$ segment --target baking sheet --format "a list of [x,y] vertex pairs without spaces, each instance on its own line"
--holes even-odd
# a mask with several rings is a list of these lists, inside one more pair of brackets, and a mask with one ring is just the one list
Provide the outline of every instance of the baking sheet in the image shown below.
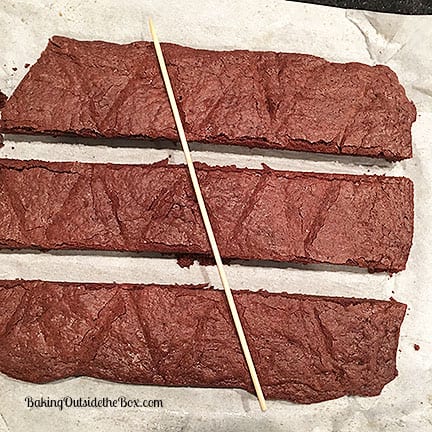
[[[410,306],[402,328],[398,358],[399,377],[385,387],[380,396],[371,398],[351,397],[305,406],[279,401],[268,401],[269,410],[263,415],[255,398],[244,391],[123,385],[86,378],[77,378],[44,385],[35,385],[17,381],[0,374],[0,431],[146,430],[305,431],[432,431],[432,304],[429,282],[432,278],[432,203],[429,191],[432,178],[432,16],[415,17],[355,11],[283,1],[255,0],[246,2],[160,1],[155,0],[120,2],[115,0],[3,1],[0,5],[0,89],[9,96],[27,71],[24,65],[35,62],[50,36],[57,34],[83,39],[100,39],[123,43],[150,38],[146,18],[153,16],[160,39],[199,48],[267,50],[315,54],[337,62],[357,61],[370,64],[383,63],[394,69],[417,107],[418,117],[413,127],[414,159],[393,164],[362,158],[340,157],[193,144],[193,159],[212,164],[234,164],[241,167],[259,168],[263,162],[275,169],[290,169],[306,171],[403,175],[410,177],[415,182],[415,235],[407,270],[392,277],[384,274],[368,274],[362,270],[325,267],[231,265],[226,272],[235,289],[258,289],[338,296],[351,296],[387,299],[392,296]],[[220,288],[216,268],[195,266],[182,270],[174,259],[112,253],[53,252],[49,253],[0,251],[0,278],[18,278],[77,281],[183,283],[209,283]],[[35,138],[7,135],[0,157],[85,162],[149,163],[171,156],[174,163],[183,163],[183,155],[176,147],[135,142],[133,148],[121,139],[108,142],[101,140]],[[125,397],[163,400],[164,408],[72,408],[61,411],[54,408],[26,408],[25,396],[52,398],[71,397]],[[414,350],[414,344],[421,346],[419,351]]]

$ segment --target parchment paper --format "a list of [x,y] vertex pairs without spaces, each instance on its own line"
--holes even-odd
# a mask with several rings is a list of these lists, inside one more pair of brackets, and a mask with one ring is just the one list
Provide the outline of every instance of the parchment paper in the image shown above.
[[[234,164],[241,167],[259,167],[264,162],[273,168],[323,172],[378,173],[409,176],[415,182],[415,235],[407,270],[391,277],[384,274],[371,275],[359,270],[324,267],[231,265],[227,270],[232,286],[237,289],[260,289],[339,296],[351,296],[387,299],[392,296],[410,306],[403,325],[398,356],[399,377],[387,385],[380,396],[371,398],[349,397],[308,406],[270,400],[268,413],[261,413],[256,399],[244,391],[121,385],[85,378],[76,378],[45,385],[31,385],[0,375],[0,431],[107,431],[158,430],[293,431],[432,431],[432,306],[430,281],[432,277],[432,202],[429,192],[432,181],[432,16],[414,17],[354,11],[282,1],[256,0],[245,2],[230,1],[206,2],[201,0],[175,1],[60,0],[18,1],[4,0],[0,3],[0,88],[9,95],[26,73],[25,64],[35,62],[51,35],[58,34],[84,39],[100,39],[122,43],[143,39],[150,40],[146,19],[151,15],[155,21],[160,39],[200,48],[221,49],[241,48],[315,54],[338,62],[357,61],[370,64],[385,63],[395,70],[418,110],[418,118],[413,128],[414,159],[394,164],[363,158],[354,164],[352,158],[245,149],[194,144],[193,159],[212,164]],[[195,266],[183,270],[171,258],[149,258],[124,254],[59,252],[47,253],[1,251],[0,256],[0,278],[37,278],[49,280],[122,282],[209,283],[220,286],[215,268]],[[175,163],[183,162],[183,154],[173,146],[150,146],[137,142],[131,148],[123,141],[106,143],[102,140],[66,139],[60,144],[56,140],[9,135],[0,151],[0,157],[27,159],[146,163],[163,159],[170,155]],[[28,409],[24,397],[117,397],[122,395],[133,398],[163,399],[164,408],[128,409]],[[419,351],[414,350],[414,344],[421,346]]]

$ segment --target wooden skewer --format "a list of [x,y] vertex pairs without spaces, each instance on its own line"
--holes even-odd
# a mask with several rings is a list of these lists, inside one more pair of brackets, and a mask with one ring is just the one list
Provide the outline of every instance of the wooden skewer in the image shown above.
[[254,364],[233,297],[223,265],[219,251],[199,184],[195,169],[192,160],[188,143],[185,134],[175,98],[168,73],[158,38],[151,18],[149,18],[149,25],[162,75],[174,117],[179,136],[198,203],[205,227],[216,263],[221,281],[224,288],[229,307],[247,364],[259,403],[262,411],[267,411],[266,403],[256,371]]

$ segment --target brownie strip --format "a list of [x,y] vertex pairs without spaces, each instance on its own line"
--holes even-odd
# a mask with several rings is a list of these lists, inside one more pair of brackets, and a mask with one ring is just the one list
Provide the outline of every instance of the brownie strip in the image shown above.
[[[413,185],[409,179],[402,177],[364,176],[291,172],[284,171],[241,169],[234,167],[212,167],[198,163],[197,172],[222,257],[228,259],[355,265],[374,271],[396,272],[405,269],[413,234]],[[84,249],[153,252],[211,256],[210,248],[186,167],[182,165],[170,165],[165,161],[150,165],[124,165],[44,162],[1,159],[0,164],[0,246],[8,248],[67,249]]]
[[[253,392],[252,384],[222,291],[182,286],[111,284],[88,284],[30,281],[0,281],[0,371],[17,379],[40,383],[76,376],[89,376],[117,382],[179,386],[240,388]],[[399,332],[406,306],[395,301],[387,301],[280,294],[264,292],[237,291],[234,295],[265,395],[268,399],[282,399],[302,403],[312,403],[348,395],[374,396],[380,393],[384,385],[397,376],[396,360]]]
[[[397,160],[411,157],[411,127],[416,115],[415,107],[408,99],[394,72],[384,65],[372,66],[356,63],[338,64],[311,55],[267,52],[231,51],[220,52],[194,49],[171,44],[162,45],[187,136],[190,141],[303,151],[371,156]],[[96,137],[138,137],[177,140],[177,133],[152,43],[143,42],[121,45],[98,41],[86,42],[55,36],[8,101],[2,112],[2,132],[58,135],[67,134]]]

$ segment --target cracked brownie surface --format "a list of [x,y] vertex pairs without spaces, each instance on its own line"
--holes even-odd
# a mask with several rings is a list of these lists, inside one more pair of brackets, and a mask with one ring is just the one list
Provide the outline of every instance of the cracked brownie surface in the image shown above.
[[[218,167],[196,164],[197,173],[222,257],[226,259],[259,260],[306,263],[323,263],[361,266],[373,271],[397,272],[405,268],[411,245],[413,232],[413,184],[408,178],[395,177],[275,171],[266,167],[261,170]],[[87,249],[181,254],[211,257],[210,247],[186,167],[182,165],[170,165],[165,161],[149,165],[125,165],[30,161],[2,159],[0,163],[0,246],[8,248],[67,249]]]
[[[165,58],[188,140],[220,144],[381,157],[392,161],[412,157],[411,127],[416,115],[415,107],[408,99],[394,72],[386,66],[370,66],[358,63],[333,63],[310,55],[267,52],[199,50],[172,44],[162,44]],[[54,36],[37,62],[29,71],[2,110],[1,131],[57,135],[68,134],[82,136],[160,138],[177,141],[177,133],[152,43],[143,42],[121,45],[99,41],[88,42]]]
[[[34,281],[0,281],[0,371],[17,379],[40,383],[76,376],[88,376],[124,383],[184,386],[239,388],[253,392],[253,387],[226,303],[223,291],[189,286],[176,286],[117,284],[94,284]],[[384,385],[397,376],[396,357],[400,327],[405,313],[406,305],[393,301],[325,297],[279,293],[237,291],[233,293],[265,396],[270,399],[280,399],[303,403],[312,403],[349,395],[374,396],[380,393]]]

